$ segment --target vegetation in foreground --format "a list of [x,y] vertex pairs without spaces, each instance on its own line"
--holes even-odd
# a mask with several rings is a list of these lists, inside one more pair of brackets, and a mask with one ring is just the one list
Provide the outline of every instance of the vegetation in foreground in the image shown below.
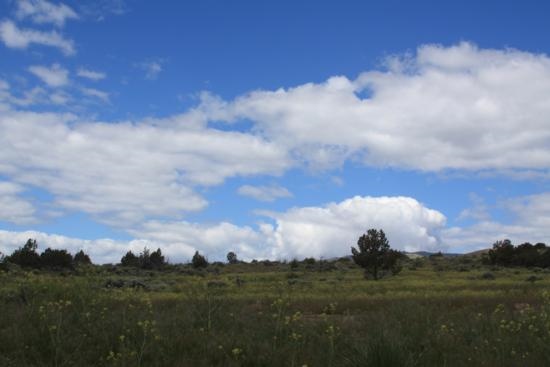
[[482,265],[479,259],[464,257],[449,258],[435,256],[408,260],[398,275],[376,281],[365,281],[363,271],[349,259],[322,262],[311,259],[286,264],[269,262],[217,264],[198,269],[190,265],[166,266],[163,271],[138,269],[134,267],[80,265],[71,271],[55,272],[48,270],[25,271],[13,266],[6,272],[0,272],[0,365],[5,366],[460,366],[541,366],[550,364],[550,293],[550,274],[544,269],[504,268]]

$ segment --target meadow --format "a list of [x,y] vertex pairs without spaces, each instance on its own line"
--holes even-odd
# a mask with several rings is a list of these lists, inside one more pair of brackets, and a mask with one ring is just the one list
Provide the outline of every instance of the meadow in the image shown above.
[[188,265],[172,265],[161,271],[148,271],[117,266],[82,266],[73,271],[60,272],[11,270],[0,272],[0,366],[444,366],[550,366],[550,273],[543,269],[487,267],[471,257],[411,259],[398,275],[375,281],[364,279],[362,270],[346,258],[338,261],[310,264],[261,263],[215,264],[199,271]]

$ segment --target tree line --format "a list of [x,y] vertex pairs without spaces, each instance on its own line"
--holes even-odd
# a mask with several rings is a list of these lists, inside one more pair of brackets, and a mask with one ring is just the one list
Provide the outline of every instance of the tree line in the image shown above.
[[[356,264],[365,269],[365,277],[377,280],[384,276],[397,274],[401,270],[400,261],[405,256],[398,251],[391,249],[383,231],[372,229],[358,239],[358,249],[352,247],[352,257]],[[37,241],[30,238],[24,246],[16,250],[10,255],[2,259],[2,264],[10,263],[19,265],[23,268],[40,269],[69,269],[79,265],[92,265],[90,257],[81,250],[73,256],[66,250],[46,248],[40,255],[37,251]],[[121,266],[152,270],[160,270],[168,264],[160,248],[153,252],[146,248],[139,254],[129,251],[119,260]],[[209,262],[205,256],[196,251],[191,260],[191,265],[198,269],[209,267]],[[226,256],[228,264],[236,264],[240,262],[235,252],[231,251]],[[310,264],[315,263],[315,258],[306,258],[303,263]],[[297,266],[297,259],[290,262],[291,268]]]
[[483,257],[482,262],[489,265],[510,266],[533,267],[550,268],[550,248],[544,243],[537,243],[534,245],[528,242],[515,246],[512,243],[509,239],[505,239],[495,242],[490,250]]
[[[93,265],[90,257],[82,250],[78,251],[74,256],[65,249],[57,249],[47,248],[42,253],[38,253],[37,249],[38,245],[36,239],[28,239],[25,245],[13,251],[11,255],[5,256],[0,252],[0,264],[5,265],[9,263],[14,264],[27,269],[47,269],[52,270],[71,269],[79,265]],[[160,270],[165,267],[168,263],[160,248],[152,252],[147,248],[143,248],[145,249],[137,255],[129,250],[121,259],[119,264],[122,266],[138,268],[148,270]],[[196,251],[190,263],[196,268],[206,268],[209,264],[207,258]],[[235,253],[231,251],[227,255],[227,260],[229,264],[234,264],[239,262]]]
[[[383,277],[398,274],[401,270],[403,261],[407,259],[405,254],[391,248],[383,230],[369,229],[366,233],[360,236],[357,242],[357,247],[351,247],[352,259],[356,264],[364,269],[366,278],[377,280]],[[67,250],[47,248],[40,255],[37,251],[37,242],[33,239],[29,239],[24,246],[17,249],[10,255],[5,257],[0,254],[0,263],[5,264],[9,263],[16,264],[23,268],[40,269],[71,269],[79,265],[92,265],[91,259],[82,249],[73,256]],[[482,263],[488,265],[534,267],[550,268],[550,248],[543,243],[532,244],[527,242],[515,247],[509,239],[496,241],[490,250],[482,256]],[[160,248],[153,252],[145,248],[138,255],[129,250],[120,260],[121,266],[152,270],[162,270],[168,263]],[[196,251],[191,260],[191,265],[197,269],[209,267],[209,262],[205,256]],[[236,264],[240,262],[235,252],[231,251],[227,255],[227,263]],[[314,258],[306,258],[303,263],[316,263]],[[297,265],[297,259],[290,262],[291,267]]]
[[54,270],[61,269],[68,269],[72,268],[76,265],[88,265],[92,264],[90,257],[81,250],[73,256],[67,250],[47,248],[40,255],[37,251],[37,243],[35,239],[29,239],[24,246],[16,250],[10,255],[3,258],[1,262],[5,264],[8,263],[17,264],[23,268],[40,269],[50,269]]

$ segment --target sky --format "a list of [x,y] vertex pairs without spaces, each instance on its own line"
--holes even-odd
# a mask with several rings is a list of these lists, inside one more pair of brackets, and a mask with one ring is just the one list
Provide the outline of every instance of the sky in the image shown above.
[[87,252],[96,263],[116,263],[125,252],[160,248],[171,262],[187,262],[197,250],[212,260],[223,260],[230,250],[243,260],[348,256],[358,237],[372,227],[385,230],[392,248],[408,251],[438,251],[464,253],[489,247],[497,240],[508,238],[515,242],[550,242],[550,86],[549,3],[544,1],[154,1],[99,0],[93,1],[0,0],[0,251],[7,255],[34,237],[42,250],[48,247]]

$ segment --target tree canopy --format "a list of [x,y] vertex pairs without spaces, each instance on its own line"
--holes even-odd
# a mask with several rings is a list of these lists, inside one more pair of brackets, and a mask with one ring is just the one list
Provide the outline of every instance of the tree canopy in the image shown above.
[[401,270],[398,261],[402,255],[400,252],[391,249],[388,241],[383,230],[369,229],[366,234],[359,237],[357,244],[358,248],[352,247],[351,250],[353,259],[356,264],[364,268],[366,277],[376,280],[389,273],[396,274]]
[[550,267],[550,249],[543,243],[538,243],[534,245],[528,242],[515,246],[512,243],[509,239],[495,241],[492,248],[483,258],[484,263],[494,265],[507,266],[544,267],[542,268]]
[[191,261],[194,268],[205,268],[208,266],[208,262],[204,256],[202,255],[197,251],[196,251]]
[[232,251],[229,251],[227,255],[227,260],[229,264],[234,264],[238,262],[238,259],[236,253]]

